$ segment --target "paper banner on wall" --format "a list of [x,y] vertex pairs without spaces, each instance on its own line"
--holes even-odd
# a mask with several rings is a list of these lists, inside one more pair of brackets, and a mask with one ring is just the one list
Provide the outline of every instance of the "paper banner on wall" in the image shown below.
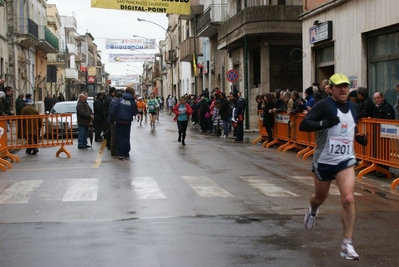
[[146,1],[116,0],[91,0],[91,7],[97,8],[114,9],[128,11],[134,11],[156,13],[162,13],[175,14],[190,15],[190,0],[181,0],[177,2],[173,1],[157,0]]

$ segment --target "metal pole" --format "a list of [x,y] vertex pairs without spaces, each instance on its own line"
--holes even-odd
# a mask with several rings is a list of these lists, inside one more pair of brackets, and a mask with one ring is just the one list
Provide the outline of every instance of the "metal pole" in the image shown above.
[[248,90],[249,86],[248,71],[248,48],[247,39],[245,35],[244,37],[244,84],[245,98],[247,103],[247,107],[245,109],[245,119],[246,129],[249,129],[249,103]]
[[[197,19],[196,19],[194,11],[192,7],[190,5],[190,9],[191,11],[193,16],[193,20],[194,26],[193,25],[194,31],[194,53],[195,63],[197,64],[196,46],[197,34]],[[194,75],[194,91],[196,96],[198,96],[197,87],[197,76],[195,72]]]
[[[169,31],[162,26],[157,23],[144,19],[138,18],[136,19],[140,22],[144,21],[145,22],[151,23],[158,26],[159,27],[165,30],[165,32],[169,35],[170,39],[172,54],[173,57],[173,50],[174,52],[173,45],[173,39]],[[173,89],[174,84],[173,77],[173,73],[174,63],[172,63],[171,77],[172,87],[172,93],[174,88]],[[176,91],[174,95],[176,96]]]

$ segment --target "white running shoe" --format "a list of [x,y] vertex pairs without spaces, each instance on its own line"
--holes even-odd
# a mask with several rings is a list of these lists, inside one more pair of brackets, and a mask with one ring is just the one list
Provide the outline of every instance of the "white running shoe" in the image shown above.
[[360,258],[359,256],[354,249],[353,244],[351,243],[342,243],[340,255],[344,258],[350,260],[359,260]]
[[305,214],[304,221],[305,228],[308,230],[310,230],[314,227],[316,219],[316,218],[318,214],[319,209],[317,209],[316,214],[314,216],[310,213],[312,212],[311,205],[309,205],[307,213]]

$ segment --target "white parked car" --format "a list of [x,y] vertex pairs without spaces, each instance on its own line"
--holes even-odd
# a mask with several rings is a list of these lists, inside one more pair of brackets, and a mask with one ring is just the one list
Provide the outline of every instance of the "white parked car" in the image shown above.
[[[79,134],[78,133],[78,126],[77,122],[76,109],[77,101],[65,101],[61,102],[57,102],[50,111],[50,114],[72,114],[72,131],[74,136]],[[53,132],[53,134],[64,135],[65,127],[61,126],[70,122],[58,120],[57,122],[50,120],[47,121],[47,126],[48,130]],[[93,99],[88,98],[87,101],[89,105],[93,112]]]

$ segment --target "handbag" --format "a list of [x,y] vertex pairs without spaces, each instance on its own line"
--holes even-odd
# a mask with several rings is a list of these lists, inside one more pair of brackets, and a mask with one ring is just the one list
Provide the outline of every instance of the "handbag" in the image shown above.
[[205,114],[205,118],[209,119],[210,117],[211,119],[211,115],[210,112],[208,112]]

